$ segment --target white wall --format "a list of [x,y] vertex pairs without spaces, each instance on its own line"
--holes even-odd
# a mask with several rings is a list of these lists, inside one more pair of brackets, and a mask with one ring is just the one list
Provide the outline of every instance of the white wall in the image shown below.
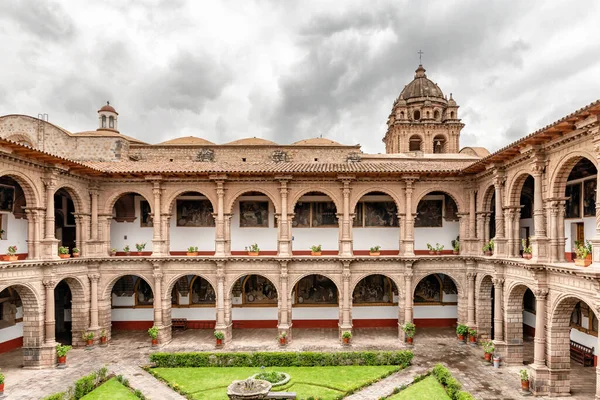
[[398,319],[398,306],[352,306],[352,320],[365,319]]
[[172,308],[171,315],[172,318],[187,318],[188,320],[201,321],[211,321],[216,320],[216,308],[212,307],[186,307],[184,308]]
[[[152,251],[153,227],[140,227],[141,216],[140,215],[140,201],[144,199],[142,196],[135,196],[134,202],[136,219],[132,223],[122,222],[117,222],[113,219],[111,222],[111,232],[110,236],[111,244],[111,248],[115,248],[119,251],[122,251],[123,247],[128,244],[131,252],[136,252],[137,250],[135,246],[136,243],[146,243],[145,251]],[[113,208],[113,216],[115,212]],[[123,238],[127,235],[127,239]]]
[[446,306],[438,305],[425,305],[419,306],[415,304],[414,307],[414,319],[438,319],[453,318],[457,318],[457,305],[450,305]]
[[570,334],[570,339],[576,342],[591,348],[592,346],[594,349],[594,355],[598,356],[598,338],[594,336],[586,334],[576,329],[572,328]]
[[368,250],[372,247],[379,245],[381,246],[381,250],[399,250],[400,231],[400,227],[366,227],[362,228],[358,227],[353,227],[352,230],[354,243],[353,244],[354,250]]
[[154,312],[153,308],[138,308],[134,309],[128,308],[111,309],[112,321],[154,321]]
[[17,246],[17,253],[27,253],[27,233],[28,221],[25,219],[15,219],[14,214],[12,213],[3,212],[2,223],[1,229],[5,229],[5,233],[0,241],[0,254],[6,254],[8,246]]
[[[533,218],[527,218],[525,219],[520,219],[520,224],[519,222],[520,230],[520,234],[519,232],[520,239],[521,239],[525,238],[525,234],[523,230],[523,228],[529,227],[529,237],[533,237],[535,233],[534,228],[534,222]],[[522,249],[522,246],[519,247]]]
[[523,323],[534,328],[536,327],[536,318],[535,314],[532,313],[527,311],[523,311]]
[[[6,322],[0,321],[0,343],[2,343],[15,339],[19,338],[23,336],[23,322],[16,323],[16,324],[4,327],[4,324],[9,324]],[[15,319],[23,318],[23,311],[22,307],[18,307],[15,315]]]
[[[233,211],[233,215],[231,219],[231,251],[243,251],[252,244],[257,243],[261,251],[276,251],[278,246],[277,239],[277,235],[278,229],[274,227],[275,225],[274,207],[267,196],[242,196],[234,202]],[[269,201],[269,228],[244,228],[240,227],[240,210],[239,201]]]
[[246,307],[242,308],[238,307],[234,307],[232,310],[232,320],[278,320],[278,311],[277,307]]
[[576,223],[584,222],[584,236],[586,240],[590,240],[595,237],[595,231],[596,221],[595,217],[587,217],[585,218],[573,219],[569,219],[564,221],[564,229],[566,241],[565,242],[565,252],[574,252],[576,236]]
[[129,306],[131,307],[135,306],[135,296],[117,296],[117,295],[113,293],[112,296],[112,306],[119,307],[125,307]]
[[312,245],[321,245],[323,250],[328,250],[339,251],[339,228],[292,228],[292,236],[293,238],[292,247],[294,251],[310,251]]
[[337,305],[333,307],[292,307],[292,320],[335,320],[339,319],[339,308]]
[[188,247],[193,246],[197,246],[199,251],[215,251],[215,227],[176,227],[177,223],[176,218],[172,217],[170,223],[170,251],[187,251]]
[[436,243],[444,246],[444,250],[453,250],[451,243],[459,234],[459,221],[447,221],[443,219],[442,220],[443,227],[433,228],[415,228],[414,230],[415,250],[427,250],[427,245],[428,243],[435,247]]

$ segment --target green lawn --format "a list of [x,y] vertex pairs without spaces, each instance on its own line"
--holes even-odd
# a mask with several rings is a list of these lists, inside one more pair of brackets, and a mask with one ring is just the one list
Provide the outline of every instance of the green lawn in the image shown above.
[[387,399],[390,400],[450,400],[450,397],[446,393],[442,385],[438,382],[434,376],[429,376],[429,377],[410,386],[406,389]]
[[124,386],[114,378],[112,378],[82,398],[82,400],[104,400],[108,399],[115,400],[136,400],[138,399],[129,389]]
[[[279,391],[289,391],[296,392],[299,400],[311,396],[317,397],[321,400],[333,400],[345,394],[349,391],[360,387],[366,383],[400,369],[398,366],[332,366],[330,367],[270,367],[264,370],[269,371],[274,370],[289,373],[292,378],[288,384],[272,389]],[[217,367],[213,368],[155,368],[151,370],[158,376],[172,384],[176,384],[195,399],[210,400],[227,400],[226,388],[234,380],[243,380],[256,373],[261,372],[260,368],[244,367]]]

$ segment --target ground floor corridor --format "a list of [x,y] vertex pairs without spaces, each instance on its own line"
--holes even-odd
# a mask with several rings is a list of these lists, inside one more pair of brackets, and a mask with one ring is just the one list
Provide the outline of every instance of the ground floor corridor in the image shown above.
[[[68,368],[63,370],[56,369],[28,370],[22,368],[22,350],[0,354],[0,365],[6,377],[6,399],[39,399],[49,394],[65,390],[78,378],[105,365],[113,372],[123,375],[129,379],[132,386],[139,389],[150,398],[155,400],[184,399],[153,378],[138,366],[148,364],[148,355],[157,349],[150,348],[150,340],[144,331],[115,331],[110,345],[106,348],[95,347],[91,350],[75,349],[68,354]],[[373,390],[389,391],[406,380],[406,374],[428,370],[439,362],[447,364],[454,376],[463,384],[464,389],[472,393],[479,400],[498,400],[521,399],[523,395],[520,390],[519,374],[520,366],[503,367],[496,369],[484,361],[482,348],[457,342],[453,329],[430,328],[420,330],[415,337],[413,366],[407,371],[402,371],[385,379],[373,386],[351,396],[355,400],[373,400]],[[397,329],[391,328],[355,329],[352,345],[348,349],[339,345],[337,329],[294,329],[294,341],[284,350],[293,351],[317,351],[364,350],[368,349],[387,350],[406,348],[397,338]],[[279,351],[275,329],[240,329],[233,332],[233,341],[221,351]],[[213,330],[187,330],[174,332],[172,342],[159,347],[159,351],[214,351]],[[572,363],[571,369],[572,394],[569,398],[573,400],[587,400],[595,398],[595,368]]]

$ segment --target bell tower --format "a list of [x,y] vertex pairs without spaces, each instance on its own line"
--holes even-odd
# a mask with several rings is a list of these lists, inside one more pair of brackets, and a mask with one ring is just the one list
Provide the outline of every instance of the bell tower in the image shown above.
[[99,126],[97,130],[108,130],[118,132],[118,114],[114,108],[110,104],[108,100],[106,104],[98,110]]

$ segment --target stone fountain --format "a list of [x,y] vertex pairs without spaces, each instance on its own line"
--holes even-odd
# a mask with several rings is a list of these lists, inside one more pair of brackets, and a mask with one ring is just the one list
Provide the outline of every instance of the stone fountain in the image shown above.
[[265,380],[249,378],[245,380],[238,380],[229,385],[227,389],[227,394],[230,400],[257,400],[264,399],[270,391],[272,384]]

